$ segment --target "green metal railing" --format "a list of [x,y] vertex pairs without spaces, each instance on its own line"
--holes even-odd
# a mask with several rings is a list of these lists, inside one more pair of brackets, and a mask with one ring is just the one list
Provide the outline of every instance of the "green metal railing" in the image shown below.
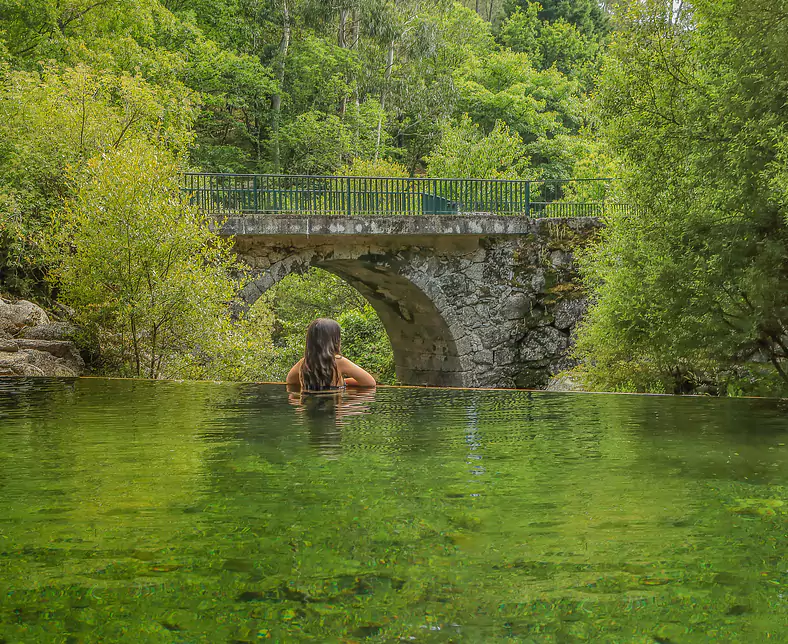
[[207,213],[221,215],[252,213],[279,213],[335,215],[452,215],[470,213],[486,213],[532,217],[561,217],[600,216],[610,209],[623,207],[612,201],[612,179],[539,180],[452,179],[273,175],[185,173],[183,189],[200,209]]

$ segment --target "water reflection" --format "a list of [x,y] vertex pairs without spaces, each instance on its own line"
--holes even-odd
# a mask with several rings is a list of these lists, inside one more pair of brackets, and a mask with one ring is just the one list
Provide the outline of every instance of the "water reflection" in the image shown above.
[[351,419],[368,414],[375,399],[376,389],[349,389],[331,392],[311,393],[302,393],[299,388],[288,386],[288,402],[294,407],[298,421],[308,431],[308,442],[317,452],[326,457],[335,458],[341,453],[342,429]]

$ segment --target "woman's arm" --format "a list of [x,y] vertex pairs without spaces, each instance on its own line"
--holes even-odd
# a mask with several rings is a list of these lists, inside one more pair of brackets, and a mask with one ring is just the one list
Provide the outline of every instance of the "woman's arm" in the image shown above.
[[337,357],[337,366],[340,372],[345,379],[346,386],[370,387],[376,386],[376,382],[373,376],[361,367],[344,357]]
[[291,368],[287,375],[286,380],[286,385],[300,385],[300,371],[303,361],[303,357]]

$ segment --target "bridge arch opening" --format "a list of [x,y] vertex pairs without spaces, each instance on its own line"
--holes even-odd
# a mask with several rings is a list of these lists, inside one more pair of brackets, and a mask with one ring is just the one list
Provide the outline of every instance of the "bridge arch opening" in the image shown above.
[[[281,297],[280,288],[299,289],[299,283],[287,278],[294,273],[307,274],[314,280],[320,280],[320,273],[314,269],[332,274],[354,289],[374,310],[385,332],[393,354],[393,370],[396,374],[396,382],[408,385],[441,386],[461,386],[465,384],[455,340],[444,318],[431,298],[413,281],[397,273],[385,264],[376,262],[373,258],[355,259],[313,258],[302,263],[289,261],[286,265],[273,266],[244,291],[248,305],[265,293],[265,298],[275,309]],[[355,330],[346,322],[343,342],[359,346],[358,339],[347,336]],[[314,307],[314,315],[337,315],[335,307],[326,306],[324,311]],[[372,361],[379,367],[380,352]],[[364,356],[354,356],[365,366]]]

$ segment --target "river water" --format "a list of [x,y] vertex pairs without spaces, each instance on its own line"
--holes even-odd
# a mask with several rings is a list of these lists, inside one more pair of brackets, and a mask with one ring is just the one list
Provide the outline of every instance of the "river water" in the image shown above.
[[788,405],[775,401],[758,400],[378,388],[377,392],[300,399],[280,386],[104,380],[0,379],[0,642],[660,642],[788,642]]

